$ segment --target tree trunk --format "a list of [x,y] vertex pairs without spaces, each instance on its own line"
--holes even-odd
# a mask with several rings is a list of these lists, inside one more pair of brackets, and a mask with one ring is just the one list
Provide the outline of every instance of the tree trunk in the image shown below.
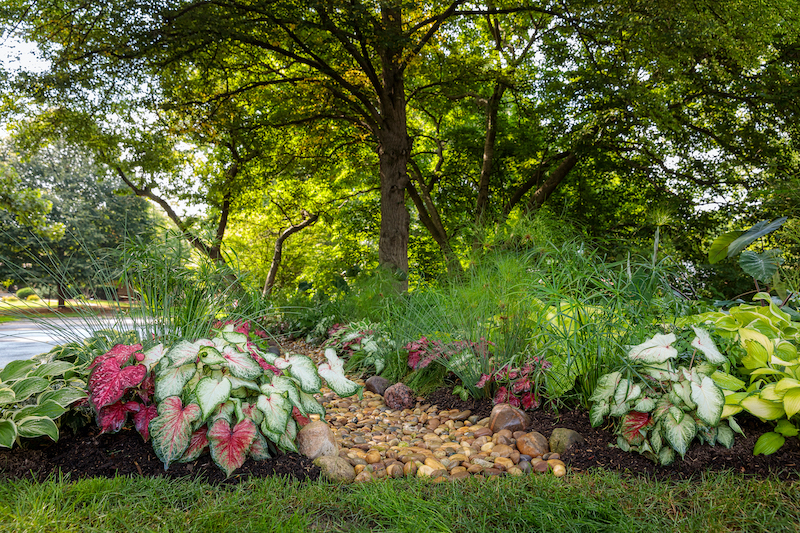
[[578,162],[578,158],[574,153],[570,152],[550,174],[547,180],[537,189],[529,200],[527,206],[529,211],[534,211],[541,207]]
[[498,128],[498,122],[499,104],[507,87],[504,83],[497,81],[494,86],[493,92],[486,105],[486,130],[477,200],[476,201],[476,216],[475,221],[479,224],[485,222],[485,216],[489,198],[489,188],[496,143]]
[[290,227],[283,231],[278,237],[274,246],[274,252],[269,272],[261,295],[265,297],[269,296],[274,285],[276,276],[282,259],[282,250],[284,242],[292,235],[314,224],[319,218],[319,214],[313,214],[301,223]]

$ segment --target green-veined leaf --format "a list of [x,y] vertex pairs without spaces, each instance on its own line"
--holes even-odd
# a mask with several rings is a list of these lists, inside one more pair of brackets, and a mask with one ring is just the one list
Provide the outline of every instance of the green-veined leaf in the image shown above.
[[18,436],[25,438],[34,438],[42,436],[49,436],[53,441],[57,441],[59,437],[58,429],[53,420],[45,416],[29,416],[15,421],[17,428]]
[[0,372],[0,381],[5,383],[25,377],[37,365],[36,361],[28,359],[10,361]]
[[753,455],[761,455],[759,454],[769,455],[775,452],[782,447],[785,442],[785,438],[781,435],[775,432],[768,432],[761,435],[754,446]]

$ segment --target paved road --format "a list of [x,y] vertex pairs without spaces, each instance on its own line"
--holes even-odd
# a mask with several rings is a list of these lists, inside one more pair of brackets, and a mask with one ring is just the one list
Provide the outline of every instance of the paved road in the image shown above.
[[81,340],[92,335],[93,331],[104,328],[127,329],[133,327],[133,322],[128,319],[106,319],[94,318],[89,321],[81,318],[62,318],[58,319],[21,320],[12,322],[0,323],[0,368],[4,367],[10,361],[20,359],[27,359],[39,354],[46,353],[55,346],[69,342]]

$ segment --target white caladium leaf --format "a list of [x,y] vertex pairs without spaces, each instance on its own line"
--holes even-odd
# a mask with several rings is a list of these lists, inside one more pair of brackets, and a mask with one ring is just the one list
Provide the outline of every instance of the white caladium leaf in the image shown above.
[[696,405],[691,397],[691,388],[690,381],[681,381],[673,384],[672,390],[683,403],[690,409],[695,409]]
[[604,400],[600,400],[593,403],[589,413],[591,424],[594,427],[600,426],[603,423],[605,416],[609,414],[610,408],[608,402]]
[[327,364],[321,364],[318,369],[320,377],[324,378],[331,390],[341,397],[346,397],[358,394],[360,399],[364,389],[359,385],[345,377],[343,369],[344,362],[336,356],[335,350],[330,348],[325,351],[325,355],[328,362]]
[[691,399],[697,405],[696,410],[698,418],[708,425],[713,427],[719,423],[725,402],[725,397],[722,391],[709,376],[703,376],[700,385],[693,381],[690,385],[691,389]]
[[188,363],[194,363],[197,359],[199,350],[205,345],[199,341],[192,343],[185,341],[181,341],[170,350],[167,355],[173,366],[181,366]]
[[633,410],[636,411],[648,413],[656,407],[656,403],[655,399],[647,397],[640,397],[633,406]]
[[269,364],[275,366],[274,363],[278,357],[278,355],[270,351],[265,352],[257,348],[252,342],[248,347],[248,348],[257,355],[261,357]]
[[657,334],[649,340],[635,346],[630,347],[628,356],[631,360],[640,361],[646,363],[662,363],[678,356],[678,350],[672,346],[676,340],[675,334]]
[[298,430],[294,419],[290,418],[287,424],[286,430],[277,443],[278,447],[283,450],[298,453],[295,443]]
[[284,370],[288,370],[292,378],[296,379],[304,392],[311,394],[318,393],[322,384],[320,377],[313,362],[309,357],[302,355],[291,355],[284,357],[276,358],[272,364],[278,368]]
[[166,399],[158,404],[158,416],[149,423],[149,430],[155,453],[164,464],[166,470],[171,462],[179,460],[188,447],[192,434],[192,424],[201,418],[201,408],[195,404],[189,404],[184,407],[178,395]]
[[243,333],[232,331],[228,332],[226,331],[221,333],[221,335],[228,343],[233,344],[246,344],[247,340],[247,336]]
[[233,346],[228,346],[223,349],[221,354],[227,367],[234,376],[242,379],[249,380],[255,379],[263,373],[262,369],[249,353],[241,352]]
[[732,429],[728,426],[722,424],[717,427],[717,441],[727,448],[731,448],[734,442],[734,433]]
[[642,390],[639,385],[627,379],[621,379],[614,394],[614,400],[616,404],[620,404],[637,399],[641,394]]
[[683,416],[682,412],[680,418],[676,418],[675,414],[676,409],[671,409],[669,413],[662,419],[662,426],[665,438],[672,448],[676,451],[683,457],[688,449],[689,445],[695,436],[697,428],[694,420],[689,416]]
[[[286,393],[273,392],[268,396],[263,394],[258,397],[257,406],[260,411],[264,414],[264,419],[262,423],[262,431],[265,427],[270,431],[264,433],[276,443],[280,440],[280,436],[284,434],[292,411],[292,405],[288,398]],[[277,439],[272,437],[277,436]]]
[[304,416],[308,413],[303,412],[297,383],[295,379],[284,376],[272,376],[270,383],[262,385],[260,389],[261,392],[268,397],[274,393],[283,394],[287,396],[291,404],[298,407]]
[[693,326],[692,327],[697,337],[692,341],[691,346],[702,352],[708,361],[715,364],[721,364],[727,361],[727,357],[721,353],[720,353],[710,335],[705,329],[704,329]]
[[317,414],[324,418],[326,413],[325,409],[313,396],[302,391],[299,391],[300,405],[298,405],[298,409],[306,415],[311,414]]
[[674,450],[668,446],[663,446],[659,452],[659,464],[666,466],[671,464],[674,462],[675,456]]
[[250,380],[241,379],[232,375],[229,375],[225,377],[230,380],[233,389],[244,388],[258,392],[260,391],[260,386],[256,381]]
[[201,348],[198,355],[200,359],[204,365],[214,366],[216,368],[225,363],[225,360],[220,351],[216,347],[212,346],[210,347],[206,346]]
[[608,402],[616,390],[622,376],[621,372],[613,372],[602,375],[599,379],[591,397],[589,399],[590,402],[599,402],[603,401]]
[[188,382],[194,377],[197,371],[196,363],[188,363],[180,366],[168,366],[162,369],[156,374],[155,383],[155,402],[158,403],[171,396],[179,396]]
[[161,359],[166,355],[167,351],[166,347],[161,343],[143,352],[145,357],[140,363],[146,366],[151,371]]
[[204,419],[209,417],[215,408],[229,399],[232,388],[231,382],[225,377],[218,379],[211,377],[207,377],[200,380],[195,389],[195,393],[197,397],[197,401],[202,410]]
[[678,379],[679,373],[674,370],[670,361],[658,364],[648,364],[643,367],[643,372],[648,375],[659,381],[677,381]]

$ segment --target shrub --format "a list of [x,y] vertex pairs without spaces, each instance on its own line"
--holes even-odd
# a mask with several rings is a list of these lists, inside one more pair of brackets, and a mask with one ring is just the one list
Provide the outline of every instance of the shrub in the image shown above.
[[39,296],[35,294],[31,294],[24,299],[27,301],[39,301],[40,299],[40,297]]
[[20,289],[16,292],[17,299],[18,298],[21,300],[26,300],[30,296],[35,295],[35,291],[31,288],[29,287],[25,287]]

